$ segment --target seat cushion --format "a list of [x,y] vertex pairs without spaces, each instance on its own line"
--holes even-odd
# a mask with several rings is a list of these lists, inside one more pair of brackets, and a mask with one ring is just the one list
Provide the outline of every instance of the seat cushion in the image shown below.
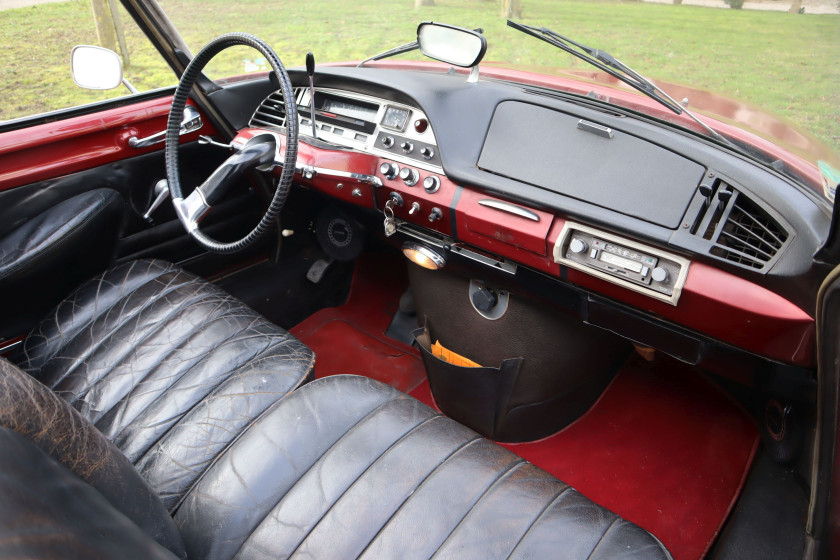
[[271,404],[313,378],[314,354],[304,344],[221,290],[165,261],[133,261],[117,266],[81,286],[30,333],[12,360],[62,397],[120,448],[172,511],[214,458]]
[[273,405],[228,448],[187,495],[175,516],[190,557],[214,559],[245,558],[438,558],[671,558],[660,542],[644,530],[597,505],[561,481],[412,398],[367,377],[337,376],[316,380]]

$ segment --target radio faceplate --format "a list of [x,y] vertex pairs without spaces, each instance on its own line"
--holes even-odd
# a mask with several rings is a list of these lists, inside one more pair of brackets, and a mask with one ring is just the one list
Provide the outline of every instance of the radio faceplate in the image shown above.
[[690,261],[679,256],[583,225],[567,221],[555,243],[553,253],[554,261],[582,271],[676,306],[687,275]]

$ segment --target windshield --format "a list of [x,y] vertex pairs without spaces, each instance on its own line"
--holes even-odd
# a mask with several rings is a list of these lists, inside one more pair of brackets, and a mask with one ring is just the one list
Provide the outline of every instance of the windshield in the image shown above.
[[[840,63],[840,0],[802,0],[803,14],[788,13],[792,3],[781,0],[761,0],[746,3],[742,9],[731,9],[721,0],[652,0],[644,2],[578,0],[507,0],[503,3],[480,0],[371,0],[349,3],[344,0],[317,0],[279,3],[275,0],[164,0],[159,2],[193,52],[217,35],[232,31],[245,31],[267,40],[288,67],[303,66],[307,50],[315,53],[316,63],[358,61],[415,39],[418,22],[433,20],[475,29],[481,27],[489,45],[481,68],[501,67],[555,75],[572,74],[585,80],[602,81],[606,77],[581,60],[506,26],[506,14],[523,24],[549,28],[584,44],[607,51],[653,81],[677,101],[687,100],[688,107],[700,115],[718,115],[723,121],[739,123],[813,163],[823,160],[840,169],[836,154],[840,149]],[[0,73],[5,73],[5,83],[55,83],[58,75],[67,82],[67,54],[73,45],[90,39],[69,38],[66,45],[43,49],[26,36],[14,37],[3,56]],[[82,21],[90,13],[90,2],[83,0],[62,1],[21,0],[10,10],[0,1],[0,25],[13,35],[25,26],[43,25],[44,29],[27,32],[40,37],[61,37],[55,32],[71,11]],[[150,62],[154,55],[131,45],[139,32],[128,29],[129,49],[136,52],[126,76],[142,91],[171,84],[173,77]],[[257,53],[244,48],[227,50],[213,61],[207,72],[213,79],[268,69]],[[1,118],[10,119],[35,112],[17,97],[3,107]],[[38,111],[47,111],[50,97],[27,87],[38,97]],[[59,100],[68,105],[67,95],[92,95],[69,86]],[[396,58],[425,60],[416,50]],[[520,13],[501,14],[503,4]],[[159,79],[146,81],[146,72]],[[608,76],[616,87],[627,88]],[[123,22],[131,20],[121,9]],[[812,144],[814,137],[824,145]],[[68,28],[62,35],[74,35]],[[735,6],[739,1],[724,0]]]

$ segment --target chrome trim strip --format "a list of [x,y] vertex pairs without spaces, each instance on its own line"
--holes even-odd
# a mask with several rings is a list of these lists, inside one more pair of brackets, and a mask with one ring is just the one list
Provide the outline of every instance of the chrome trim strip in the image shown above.
[[477,203],[480,205],[498,210],[522,217],[536,222],[540,222],[540,217],[535,213],[527,209],[507,202],[489,199],[482,199]]
[[493,259],[457,245],[453,245],[449,248],[452,252],[479,263],[510,274],[515,275],[517,271],[518,265],[507,261]]
[[382,181],[376,176],[326,168],[311,166],[296,166],[296,172],[300,173],[305,179],[311,179],[318,175],[342,179],[351,179],[357,182],[362,183],[370,184],[376,187],[384,186]]
[[577,129],[588,132],[607,139],[612,139],[614,135],[613,129],[581,119],[577,125]]

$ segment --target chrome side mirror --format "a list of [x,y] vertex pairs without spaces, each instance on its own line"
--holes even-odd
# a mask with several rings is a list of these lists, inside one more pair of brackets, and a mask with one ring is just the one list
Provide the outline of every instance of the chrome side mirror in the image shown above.
[[484,56],[487,46],[485,37],[479,32],[445,24],[430,22],[423,22],[417,28],[417,40],[421,52],[428,57],[453,65],[467,68],[476,66]]
[[71,51],[71,71],[74,82],[82,88],[96,90],[108,90],[116,88],[123,84],[133,93],[137,93],[136,89],[123,78],[122,62],[119,55],[111,50],[96,46],[86,45],[76,45]]

